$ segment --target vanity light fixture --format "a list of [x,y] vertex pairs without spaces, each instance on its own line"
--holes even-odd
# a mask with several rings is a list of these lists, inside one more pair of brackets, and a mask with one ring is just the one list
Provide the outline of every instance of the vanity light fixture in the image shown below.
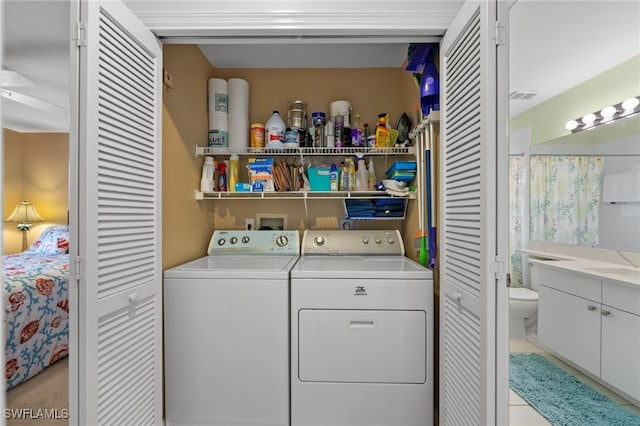
[[599,111],[585,114],[580,118],[570,120],[565,123],[565,128],[573,133],[594,128],[599,125],[611,122],[621,118],[626,117],[640,113],[640,95],[638,96],[629,98],[615,105],[605,106]]

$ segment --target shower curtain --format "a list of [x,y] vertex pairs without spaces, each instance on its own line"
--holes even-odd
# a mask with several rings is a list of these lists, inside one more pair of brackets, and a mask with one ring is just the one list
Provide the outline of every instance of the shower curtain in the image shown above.
[[527,196],[526,173],[526,162],[524,154],[516,156],[510,156],[509,165],[509,238],[510,261],[509,270],[511,284],[514,288],[523,286],[523,273],[522,254],[515,250],[523,247],[523,242],[527,240],[526,236],[527,228],[523,223],[526,217]]
[[599,157],[587,156],[531,156],[529,173],[530,189],[530,239],[580,246],[599,247],[599,236],[598,229],[603,159]]

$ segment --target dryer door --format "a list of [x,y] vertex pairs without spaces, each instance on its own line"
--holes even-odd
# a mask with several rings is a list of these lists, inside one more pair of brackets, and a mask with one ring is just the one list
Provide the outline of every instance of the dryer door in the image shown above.
[[298,332],[299,350],[298,377],[301,382],[387,383],[406,383],[421,384],[426,382],[427,349],[426,344],[426,312],[421,310],[323,310],[303,309],[298,312],[299,327]]

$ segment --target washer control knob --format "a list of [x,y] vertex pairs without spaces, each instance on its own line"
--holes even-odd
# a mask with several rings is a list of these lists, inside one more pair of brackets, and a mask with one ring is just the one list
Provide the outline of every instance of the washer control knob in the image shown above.
[[281,235],[276,238],[276,245],[279,247],[284,247],[288,245],[288,237],[285,235]]
[[394,244],[395,242],[394,238],[393,237],[389,237],[387,240],[388,243],[390,244]]
[[230,243],[232,244],[236,244],[238,240],[237,237],[231,237],[230,239]]
[[362,240],[363,244],[365,244],[365,245],[369,243],[369,239],[366,237],[365,236]]
[[318,235],[313,238],[314,245],[321,247],[324,246],[326,242],[326,238],[322,235]]
[[382,242],[383,241],[379,238],[376,238],[375,240],[376,244],[381,244]]
[[218,241],[218,245],[222,246],[223,245],[227,242],[226,241],[224,238],[220,238]]
[[243,236],[242,238],[242,242],[245,244],[247,244],[250,240],[251,239],[247,236]]

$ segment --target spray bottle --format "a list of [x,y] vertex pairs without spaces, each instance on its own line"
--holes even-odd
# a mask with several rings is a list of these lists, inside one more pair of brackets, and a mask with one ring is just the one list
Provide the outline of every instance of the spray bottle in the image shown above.
[[376,178],[373,161],[373,158],[370,158],[368,162],[368,172],[367,187],[369,191],[374,191],[377,179]]
[[329,176],[330,182],[330,191],[338,191],[338,189],[339,179],[338,181],[339,175],[338,170],[336,164],[332,164],[330,170]]

